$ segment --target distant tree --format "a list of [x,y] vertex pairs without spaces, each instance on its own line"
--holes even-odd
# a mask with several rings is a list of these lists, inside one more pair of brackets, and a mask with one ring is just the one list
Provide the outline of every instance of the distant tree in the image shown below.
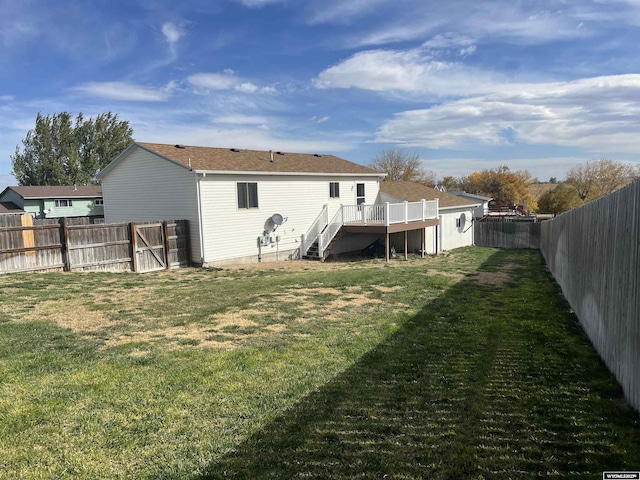
[[459,180],[452,176],[445,176],[439,183],[439,185],[443,186],[446,191],[452,191],[456,190],[461,187],[460,186],[460,180]]
[[498,206],[517,205],[524,205],[529,211],[537,211],[537,203],[534,196],[530,193],[527,187],[534,181],[529,172],[525,171],[518,171],[512,172],[506,165],[495,169],[484,170],[480,172],[476,171],[462,180],[462,186],[465,191],[473,193],[484,193],[492,197]]
[[132,130],[128,122],[119,120],[117,115],[110,112],[101,114],[94,118],[85,119],[81,112],[73,122],[70,112],[62,112],[51,116],[38,113],[35,128],[28,131],[21,150],[18,145],[12,158],[13,174],[21,185],[88,185],[94,183],[95,174],[110,162],[132,142]]
[[387,173],[386,179],[397,181],[411,181],[421,183],[425,185],[431,186],[435,185],[436,176],[435,172],[424,169],[422,165],[422,161],[416,152],[411,153],[398,148],[393,148],[381,151],[369,165],[372,169]]
[[577,189],[572,185],[565,183],[561,183],[553,189],[542,194],[538,200],[538,211],[542,213],[548,213],[559,214],[582,205],[583,202],[578,193]]
[[577,165],[569,170],[566,177],[566,182],[574,186],[577,190],[578,194],[583,201],[591,201],[614,192],[629,183],[637,174],[632,165],[605,158],[595,161],[589,161],[585,163]]
[[555,184],[559,183],[558,182],[556,177],[550,177],[550,179],[548,183]]

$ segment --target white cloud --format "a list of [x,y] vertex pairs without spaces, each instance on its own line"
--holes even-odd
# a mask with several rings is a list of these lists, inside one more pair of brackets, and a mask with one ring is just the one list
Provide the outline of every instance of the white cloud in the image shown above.
[[214,90],[225,90],[233,88],[240,82],[232,70],[227,69],[222,73],[197,73],[187,78],[188,82],[197,87]]
[[260,89],[256,85],[250,82],[245,82],[235,86],[235,90],[245,93],[254,93],[258,91]]
[[391,2],[389,0],[336,0],[330,1],[317,2],[318,6],[308,22],[312,24],[329,23],[348,24],[355,18],[363,15],[372,11],[377,7],[382,4]]
[[75,86],[72,90],[92,96],[114,100],[130,101],[137,102],[163,102],[168,100],[175,86],[175,82],[169,82],[165,87],[159,88],[155,88],[138,85],[126,82],[90,82]]
[[516,143],[541,145],[548,144],[570,147],[578,147],[593,151],[628,152],[640,152],[640,144],[637,140],[637,133],[640,129],[640,75],[626,75],[590,78],[569,82],[530,84],[500,85],[495,89],[495,93],[447,102],[428,108],[401,112],[383,124],[377,132],[376,141],[434,148],[462,148],[475,145],[500,145]]
[[456,62],[448,62],[435,59],[430,48],[420,48],[405,50],[373,50],[356,53],[340,63],[322,71],[314,81],[315,86],[322,89],[335,88],[356,88],[375,91],[391,91],[427,94],[436,96],[465,95],[491,92],[497,83],[501,81],[499,75],[484,71]]
[[8,102],[14,100],[14,97],[11,95],[4,95],[0,96],[0,101],[4,101]]
[[[479,2],[470,2],[466,0],[451,0],[444,2],[431,0],[403,0],[398,6],[399,2],[389,3],[388,8],[382,5],[378,12],[383,21],[373,22],[365,28],[356,29],[346,43],[350,47],[374,46],[406,41],[422,40],[427,37],[445,32],[459,32],[477,39],[498,39],[503,42],[519,44],[542,44],[561,39],[583,38],[594,33],[586,28],[578,28],[581,22],[594,18],[599,25],[603,15],[612,15],[606,9],[595,7],[582,2],[569,0],[563,3],[561,7],[555,2],[543,0],[539,2],[512,2],[504,0],[491,0]],[[335,8],[336,15],[326,18],[337,23],[340,19],[340,10]],[[624,19],[616,14],[615,21],[634,24],[630,17]],[[629,11],[632,7],[616,9]]]
[[207,90],[235,90],[239,92],[251,94],[259,92],[259,93],[272,94],[276,93],[275,87],[270,86],[260,87],[249,81],[245,81],[236,75],[234,71],[230,69],[226,69],[221,73],[199,73],[189,76],[187,81],[195,87]]
[[319,124],[327,122],[330,118],[329,116],[318,117],[316,116],[312,116],[309,120],[309,121],[314,123]]
[[170,45],[176,44],[184,34],[181,28],[172,22],[167,22],[162,25],[162,33],[164,34],[165,38]]
[[214,117],[214,123],[232,124],[243,125],[262,125],[267,123],[267,118],[260,116],[238,115],[227,115],[225,116]]

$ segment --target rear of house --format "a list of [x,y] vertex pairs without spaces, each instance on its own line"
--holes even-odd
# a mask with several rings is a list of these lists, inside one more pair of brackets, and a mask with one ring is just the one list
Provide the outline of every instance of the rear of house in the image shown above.
[[374,204],[378,196],[379,184],[384,175],[371,169],[331,155],[306,154],[145,143],[134,143],[99,174],[105,199],[105,218],[107,222],[130,221],[138,222],[171,219],[189,219],[193,262],[200,265],[215,265],[230,262],[256,261],[267,258],[280,259],[299,258],[304,235],[325,208],[330,216],[340,209],[341,204]]

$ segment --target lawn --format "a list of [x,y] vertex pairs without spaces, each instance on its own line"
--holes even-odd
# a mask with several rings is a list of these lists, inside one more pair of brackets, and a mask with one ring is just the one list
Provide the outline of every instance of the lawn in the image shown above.
[[212,478],[496,478],[601,478],[603,470],[640,470],[640,429],[638,413],[626,406],[619,387],[598,358],[546,269],[538,252],[464,248],[443,256],[405,260],[319,263],[289,262],[220,269],[189,269],[143,275],[124,273],[21,274],[0,276],[0,479],[77,478],[207,479]]

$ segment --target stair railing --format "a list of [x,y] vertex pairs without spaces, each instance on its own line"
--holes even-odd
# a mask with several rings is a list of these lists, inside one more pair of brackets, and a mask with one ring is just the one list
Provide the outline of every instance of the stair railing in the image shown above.
[[341,206],[332,219],[318,237],[318,253],[320,258],[324,258],[324,253],[326,249],[334,238],[340,229],[344,224],[343,206]]
[[318,238],[320,233],[324,230],[328,223],[328,217],[329,213],[327,204],[325,204],[321,211],[312,224],[305,235],[302,236],[301,255],[306,255],[309,249]]

